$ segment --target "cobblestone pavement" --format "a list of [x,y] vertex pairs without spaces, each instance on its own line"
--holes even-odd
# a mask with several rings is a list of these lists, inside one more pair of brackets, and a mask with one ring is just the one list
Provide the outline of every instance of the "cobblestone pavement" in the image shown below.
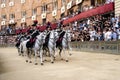
[[55,62],[54,64],[51,64],[49,60],[51,59],[49,58],[47,58],[47,60],[42,67],[40,64],[36,65],[35,65],[32,63],[26,63],[25,61],[25,57],[19,56],[18,56],[16,48],[0,48],[0,80],[120,80],[120,55],[105,54],[99,53],[95,53],[81,52],[71,51],[72,55],[73,56],[69,56],[69,62],[65,62],[64,60],[60,60],[60,58],[58,57]]

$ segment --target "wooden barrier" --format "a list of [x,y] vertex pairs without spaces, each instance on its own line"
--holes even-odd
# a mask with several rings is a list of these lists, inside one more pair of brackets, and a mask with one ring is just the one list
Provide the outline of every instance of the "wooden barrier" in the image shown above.
[[116,54],[120,54],[120,41],[95,41],[91,42],[90,41],[86,42],[71,42],[71,46],[74,50],[78,51],[82,51],[93,52],[98,52],[107,53]]
[[[90,42],[92,41],[80,42],[71,42],[71,47],[74,49],[72,50],[80,51],[95,52],[101,53],[99,52],[105,53],[120,54],[120,40],[118,41],[94,41]],[[4,38],[0,36],[0,47],[14,47],[15,45],[15,40],[16,36],[9,36],[7,37],[8,39],[7,43],[4,43]]]
[[14,47],[16,42],[15,43],[16,36],[0,36],[0,47]]

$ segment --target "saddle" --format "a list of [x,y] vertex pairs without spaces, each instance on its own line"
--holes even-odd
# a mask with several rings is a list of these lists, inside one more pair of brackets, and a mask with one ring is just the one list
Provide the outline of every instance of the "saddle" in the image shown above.
[[33,48],[34,45],[36,40],[36,36],[35,38],[32,38],[27,42],[26,47],[29,48]]
[[37,38],[36,37],[38,34],[39,36],[39,30],[38,32],[37,30],[33,32],[31,36],[32,38],[27,42],[26,47],[29,48],[33,48],[34,45]]

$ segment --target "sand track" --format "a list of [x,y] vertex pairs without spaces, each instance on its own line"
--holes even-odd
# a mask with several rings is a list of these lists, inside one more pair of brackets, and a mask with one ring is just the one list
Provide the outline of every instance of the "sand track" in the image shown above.
[[[45,65],[41,66],[40,64],[36,65],[35,65],[32,63],[25,63],[25,58],[20,56],[18,56],[16,48],[0,48],[0,80],[120,80],[120,55],[104,54],[100,53],[96,53],[80,52],[72,51],[70,52],[74,55],[70,56],[69,57],[69,62],[62,61],[58,57],[54,64],[52,64],[48,61],[43,64]],[[49,58],[47,59],[49,60]]]

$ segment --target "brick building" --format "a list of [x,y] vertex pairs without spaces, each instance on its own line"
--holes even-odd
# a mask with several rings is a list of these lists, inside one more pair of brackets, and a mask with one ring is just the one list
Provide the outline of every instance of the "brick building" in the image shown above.
[[0,17],[1,15],[0,22],[0,26],[1,26],[0,28],[6,25],[9,25],[13,27],[19,26],[23,26],[27,25],[27,26],[32,24],[33,20],[38,20],[39,23],[42,24],[46,23],[47,21],[54,22],[62,17],[67,16],[74,13],[75,12],[79,11],[80,12],[84,11],[91,7],[96,5],[105,3],[105,0],[0,0]]
[[116,16],[120,16],[120,0],[115,0],[115,14]]

